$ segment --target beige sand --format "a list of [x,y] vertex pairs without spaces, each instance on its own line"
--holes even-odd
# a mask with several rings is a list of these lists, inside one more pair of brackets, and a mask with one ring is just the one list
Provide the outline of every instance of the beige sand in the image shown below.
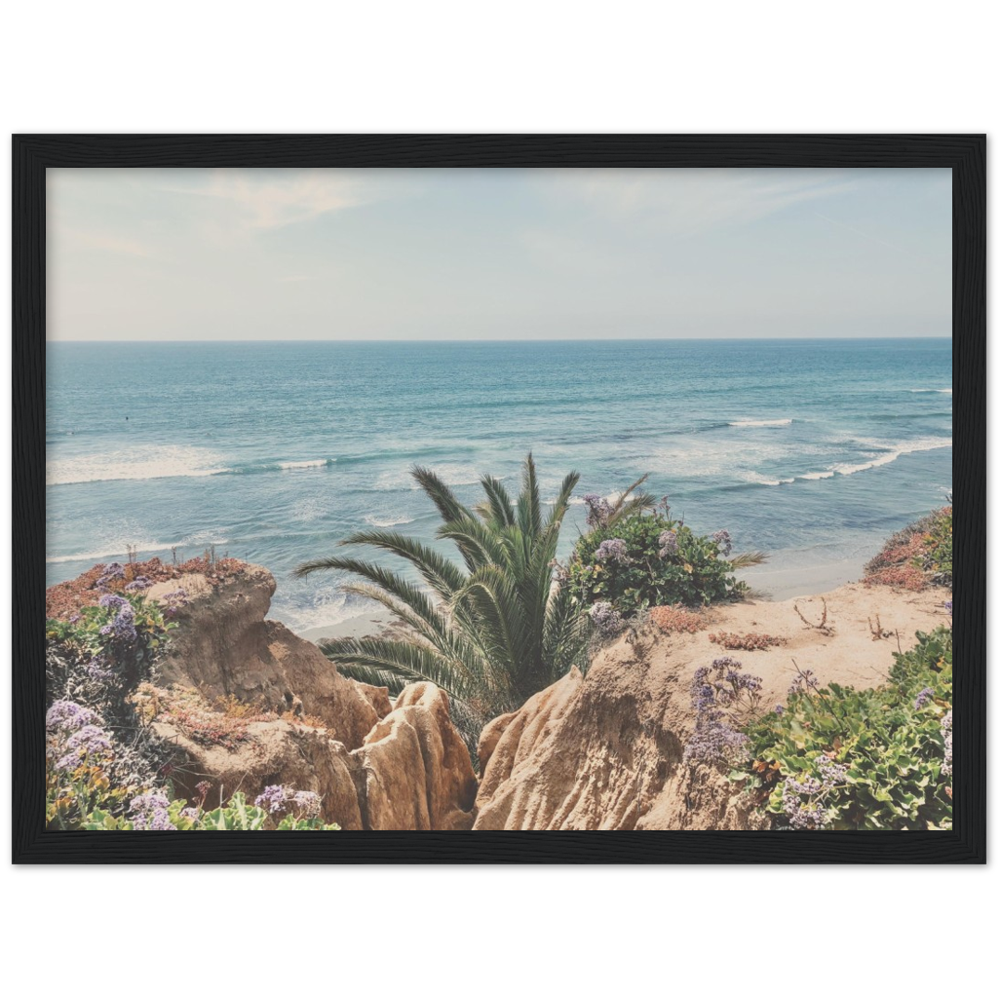
[[[796,666],[811,670],[821,684],[833,682],[861,687],[875,686],[887,678],[893,663],[892,653],[913,647],[917,631],[928,631],[951,620],[943,604],[952,596],[947,588],[932,588],[918,593],[854,583],[842,586],[826,594],[777,601],[750,601],[732,605],[716,605],[704,611],[705,630],[694,634],[667,635],[664,652],[673,664],[706,664],[726,654],[742,661],[744,668],[763,677],[765,690],[775,696],[785,691],[796,675]],[[735,633],[765,633],[787,639],[787,644],[763,650],[727,650],[707,638],[714,630]],[[819,624],[825,599],[830,635],[806,626],[795,609],[796,605],[808,621]],[[871,630],[880,623],[884,638],[875,639]]]

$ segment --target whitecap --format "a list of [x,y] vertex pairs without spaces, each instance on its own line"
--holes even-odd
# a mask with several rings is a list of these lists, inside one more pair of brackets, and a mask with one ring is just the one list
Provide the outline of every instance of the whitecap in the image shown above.
[[203,477],[229,471],[218,455],[204,448],[180,446],[142,446],[127,451],[122,450],[62,459],[50,459],[46,464],[46,485],[64,485],[103,481],[138,480],[178,477]]
[[751,470],[740,475],[746,482],[754,484],[770,486],[778,486],[794,482],[794,477],[773,479]]
[[[127,548],[123,546],[115,548],[87,552],[46,556],[46,563],[85,562],[93,563],[113,557],[127,557]],[[149,554],[168,551],[171,547],[158,542],[139,543],[135,547],[140,561],[144,560]]]
[[759,420],[749,419],[729,422],[728,426],[736,428],[747,428],[768,427],[787,426],[793,423],[792,418],[785,418],[783,419]]
[[296,461],[284,462],[278,463],[278,467],[283,470],[298,470],[302,469],[324,467],[333,463],[336,459],[314,459],[316,460]]
[[951,438],[930,437],[915,439],[911,441],[888,444],[873,442],[868,439],[859,439],[859,443],[872,445],[887,449],[881,454],[869,454],[867,461],[856,463],[842,463],[832,466],[832,470],[842,475],[850,475],[887,465],[895,461],[903,455],[949,447],[953,446]]
[[919,388],[908,390],[912,393],[938,393],[952,395],[953,391],[952,388]]
[[381,516],[368,514],[364,516],[364,521],[372,526],[385,528],[412,523],[414,519],[406,516]]

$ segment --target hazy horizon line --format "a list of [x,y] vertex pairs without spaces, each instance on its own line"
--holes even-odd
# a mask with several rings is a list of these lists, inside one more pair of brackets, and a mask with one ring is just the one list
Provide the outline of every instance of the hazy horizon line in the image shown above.
[[905,341],[909,340],[952,341],[953,335],[923,335],[913,335],[796,337],[789,336],[769,337],[561,337],[535,338],[522,337],[508,338],[254,338],[240,339],[224,338],[134,339],[46,339],[46,344],[168,344],[186,345],[199,344],[337,344],[390,343],[433,344],[582,343],[689,342],[708,343],[759,342],[810,343],[837,341]]

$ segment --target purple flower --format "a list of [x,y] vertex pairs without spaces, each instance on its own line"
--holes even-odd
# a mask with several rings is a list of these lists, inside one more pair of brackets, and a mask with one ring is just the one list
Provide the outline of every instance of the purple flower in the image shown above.
[[309,818],[316,818],[319,814],[321,801],[320,797],[317,793],[310,791],[296,791],[292,797],[293,804],[302,816]]
[[51,705],[46,714],[46,728],[50,731],[76,732],[86,726],[95,725],[101,721],[94,712],[87,708],[67,700],[58,700]]
[[610,562],[625,563],[627,560],[627,547],[625,541],[617,538],[604,540],[598,547],[594,554],[594,558],[596,562]]
[[588,494],[583,497],[584,504],[588,507],[587,524],[592,528],[597,528],[606,525],[614,510],[613,506],[605,499],[597,494]]
[[745,715],[754,713],[759,703],[762,678],[738,671],[741,662],[730,657],[722,657],[714,660],[711,667],[702,667],[695,671],[690,688],[692,704],[696,712],[695,730],[685,745],[684,761],[706,763],[734,763],[744,755],[748,737],[739,730]]
[[708,720],[697,726],[694,732],[685,745],[684,762],[718,763],[730,761],[738,757],[748,739],[746,735],[735,730],[725,722],[720,720]]
[[87,673],[90,678],[101,683],[106,683],[114,679],[115,674],[113,670],[102,657],[98,656],[90,660],[87,666]]
[[127,584],[124,588],[126,592],[134,592],[147,589],[152,585],[152,581],[147,576],[138,576],[131,582]]
[[113,562],[105,565],[103,569],[103,575],[97,580],[95,585],[99,589],[106,589],[112,581],[124,578],[124,568],[118,562]]
[[779,716],[783,714],[785,710],[783,705],[778,704],[774,708],[774,713]]
[[177,590],[169,592],[161,596],[160,600],[164,606],[164,613],[166,617],[171,618],[176,617],[182,607],[187,601],[187,592],[182,588],[178,588]]
[[602,636],[609,637],[616,635],[621,632],[624,626],[624,620],[619,612],[608,602],[597,602],[590,609],[590,616],[592,624]]
[[732,540],[728,530],[721,530],[714,533],[712,537],[717,544],[721,553],[724,557],[728,557],[732,550]]
[[817,765],[824,787],[828,789],[845,781],[847,776],[847,765],[840,763],[836,763],[825,758],[819,758]]
[[665,558],[678,552],[677,532],[673,530],[666,530],[659,535],[658,539],[658,543],[661,547],[659,551],[660,558]]
[[941,774],[947,776],[952,776],[953,756],[953,747],[952,743],[953,729],[952,711],[951,708],[941,720],[941,731],[944,742],[944,761],[941,770]]
[[287,810],[289,801],[292,797],[292,791],[283,785],[273,785],[265,787],[263,791],[255,800],[255,805],[273,815]]
[[798,675],[788,689],[788,695],[805,694],[810,688],[818,692],[819,686],[815,676],[812,671],[808,669],[804,670],[799,669]]
[[921,710],[927,702],[929,700],[933,697],[934,691],[932,687],[926,687],[918,693],[914,702],[914,710]]
[[100,633],[115,642],[130,646],[134,645],[138,640],[138,635],[135,625],[135,615],[133,607],[126,599],[114,594],[107,594],[99,601],[102,607],[116,610],[116,615],[112,620],[101,627]]
[[100,726],[89,724],[78,730],[70,736],[65,745],[66,752],[56,763],[57,769],[72,769],[79,765],[83,759],[92,754],[99,754],[110,750],[112,745],[107,733]]
[[730,656],[725,656],[714,659],[712,663],[712,669],[718,672],[733,668],[737,668],[742,666],[742,662]]
[[141,794],[133,798],[130,803],[130,809],[133,815],[133,826],[135,830],[147,830],[151,831],[176,830],[176,826],[170,821],[168,810],[170,803],[168,797],[161,791],[153,790]]
[[824,791],[824,785],[817,779],[808,777],[800,782],[790,778],[785,781],[782,790],[782,807],[792,830],[820,830],[828,821],[828,811],[813,797]]

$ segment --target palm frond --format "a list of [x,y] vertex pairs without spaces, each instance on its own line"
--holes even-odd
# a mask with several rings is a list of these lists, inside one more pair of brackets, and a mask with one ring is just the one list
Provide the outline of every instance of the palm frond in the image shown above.
[[590,620],[575,603],[566,588],[556,585],[552,589],[546,617],[543,641],[545,662],[551,665],[553,681],[567,673],[574,664],[582,670],[586,670],[586,651],[590,635]]
[[476,508],[477,513],[503,527],[511,527],[515,521],[514,509],[508,493],[500,480],[490,476],[484,476],[480,481],[488,501]]
[[508,554],[503,533],[492,529],[490,525],[475,517],[469,517],[443,524],[437,531],[437,537],[453,541],[458,547],[470,568],[474,570],[491,562],[502,564],[507,561]]
[[656,504],[656,499],[646,491],[636,491],[648,478],[650,474],[646,473],[620,493],[612,505],[612,510],[607,520],[608,525],[629,515],[653,508]]
[[375,637],[347,638],[328,639],[320,644],[320,649],[342,674],[360,679],[363,672],[380,680],[364,682],[400,689],[407,684],[422,681],[430,681],[455,697],[474,696],[480,691],[473,674],[467,667],[448,660],[430,648],[411,640],[392,640]]
[[573,471],[565,476],[554,504],[548,518],[548,524],[552,525],[564,519],[573,491],[579,482],[580,473]]
[[[465,574],[451,561],[433,549],[408,536],[393,531],[375,530],[354,533],[341,541],[340,545],[368,545],[383,549],[408,561],[418,572],[427,584],[445,600],[450,600],[452,594],[465,583]],[[296,576],[304,576],[318,569],[335,568],[330,559],[321,559],[303,564],[295,570]]]
[[471,517],[472,513],[459,502],[452,491],[437,474],[431,470],[421,466],[413,466],[411,474],[423,490],[433,501],[441,516],[446,521],[456,520],[466,517]]
[[541,505],[535,465],[530,451],[523,464],[522,475],[522,489],[517,503],[518,523],[523,535],[530,539],[535,539],[541,527]]
[[[543,520],[536,467],[530,453],[523,464],[521,490],[515,504],[499,479],[487,475],[480,481],[486,500],[471,510],[463,505],[443,481],[428,468],[414,467],[413,476],[434,504],[443,521],[436,536],[454,542],[467,569],[412,538],[393,531],[375,530],[353,533],[340,544],[371,546],[403,559],[419,576],[431,594],[403,574],[359,558],[329,557],[303,563],[295,572],[302,577],[319,570],[338,570],[362,579],[343,588],[382,604],[406,626],[410,633],[392,639],[377,637],[330,639],[319,646],[343,674],[396,691],[415,681],[432,681],[448,693],[455,707],[455,717],[477,732],[463,732],[472,747],[483,721],[517,706],[581,661],[589,625],[578,607],[552,583],[551,563],[555,557],[561,525],[580,475],[572,472],[564,478],[552,512]],[[633,492],[642,479],[623,494],[621,505],[640,501]]]
[[764,552],[758,551],[749,551],[733,556],[728,560],[733,569],[741,569],[765,563],[768,557]]

